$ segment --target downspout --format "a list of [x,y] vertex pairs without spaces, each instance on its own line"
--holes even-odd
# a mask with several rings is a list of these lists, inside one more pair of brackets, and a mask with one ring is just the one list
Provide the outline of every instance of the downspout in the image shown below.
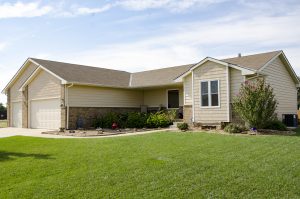
[[71,85],[67,86],[66,87],[66,92],[65,93],[66,97],[65,95],[66,103],[65,101],[67,108],[67,129],[69,129],[69,102],[68,95],[69,97],[68,89],[72,87],[73,87],[74,84],[72,83]]

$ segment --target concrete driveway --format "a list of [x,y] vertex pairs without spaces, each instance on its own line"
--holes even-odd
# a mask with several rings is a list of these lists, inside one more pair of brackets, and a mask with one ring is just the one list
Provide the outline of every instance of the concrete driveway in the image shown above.
[[174,132],[174,129],[165,129],[149,131],[133,133],[115,135],[101,136],[81,137],[56,135],[46,134],[42,134],[42,132],[50,131],[52,130],[42,129],[37,129],[17,128],[9,127],[7,128],[0,128],[0,138],[2,138],[14,136],[28,136],[33,137],[52,138],[104,138],[113,137],[132,136],[146,134],[160,132],[173,130]]
[[42,134],[42,132],[45,132],[50,130],[44,129],[36,129],[18,128],[9,127],[7,128],[0,128],[0,138],[15,136],[27,136],[36,137],[53,138],[70,138],[70,136],[62,136],[46,134]]

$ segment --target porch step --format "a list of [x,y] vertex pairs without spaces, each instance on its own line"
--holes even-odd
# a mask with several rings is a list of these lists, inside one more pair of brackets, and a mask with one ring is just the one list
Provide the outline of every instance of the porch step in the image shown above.
[[177,124],[184,123],[183,121],[181,122],[173,122],[173,125],[170,125],[169,128],[173,129],[177,129]]

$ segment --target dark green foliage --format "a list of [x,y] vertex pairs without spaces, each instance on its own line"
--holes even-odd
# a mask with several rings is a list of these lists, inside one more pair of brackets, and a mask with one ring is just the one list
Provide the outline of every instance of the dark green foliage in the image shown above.
[[233,133],[240,133],[246,130],[247,129],[243,126],[238,124],[232,123],[228,124],[224,129],[225,133],[226,132],[235,134]]
[[169,117],[167,113],[160,111],[162,112],[152,113],[150,114],[147,120],[147,127],[151,128],[166,127],[170,125],[171,121],[170,122]]
[[151,128],[166,127],[171,124],[174,117],[174,112],[166,112],[160,111],[162,112],[153,113],[149,114],[137,112],[131,112],[122,114],[114,113],[115,112],[108,113],[104,115],[99,116],[95,119],[93,123],[93,127],[98,128],[96,127],[107,128],[111,128],[113,123],[117,123],[119,128],[142,128],[147,127]]
[[238,96],[235,97],[233,101],[233,107],[235,112],[238,113],[241,118],[251,127],[262,128],[268,123],[275,120],[276,116],[275,111],[277,106],[277,102],[273,93],[273,89],[269,85],[265,83],[263,79],[259,79],[254,81],[243,84],[242,85]]
[[177,128],[183,131],[189,130],[188,129],[189,127],[187,123],[178,123],[177,126]]
[[1,102],[0,104],[0,120],[6,119],[7,117],[7,109]]
[[141,128],[146,127],[147,115],[148,114],[137,112],[132,112],[128,114],[127,125],[128,128]]
[[282,131],[286,131],[287,129],[286,125],[281,122],[282,121],[276,120],[274,120],[270,122],[262,128],[266,129],[277,130]]
[[117,113],[111,112],[103,116],[99,116],[95,119],[94,123],[94,127],[97,128],[97,127],[106,128],[111,128],[113,123],[117,123],[118,125],[119,121],[119,115]]

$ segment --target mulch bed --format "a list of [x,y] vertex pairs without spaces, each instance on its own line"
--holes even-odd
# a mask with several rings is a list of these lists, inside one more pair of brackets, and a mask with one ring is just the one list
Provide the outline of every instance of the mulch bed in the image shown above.
[[60,135],[65,136],[83,137],[100,136],[118,135],[123,134],[133,133],[150,131],[155,130],[160,130],[158,129],[151,129],[146,128],[142,129],[119,129],[115,130],[111,129],[91,130],[65,130],[64,132],[54,131],[42,132],[42,134]]

